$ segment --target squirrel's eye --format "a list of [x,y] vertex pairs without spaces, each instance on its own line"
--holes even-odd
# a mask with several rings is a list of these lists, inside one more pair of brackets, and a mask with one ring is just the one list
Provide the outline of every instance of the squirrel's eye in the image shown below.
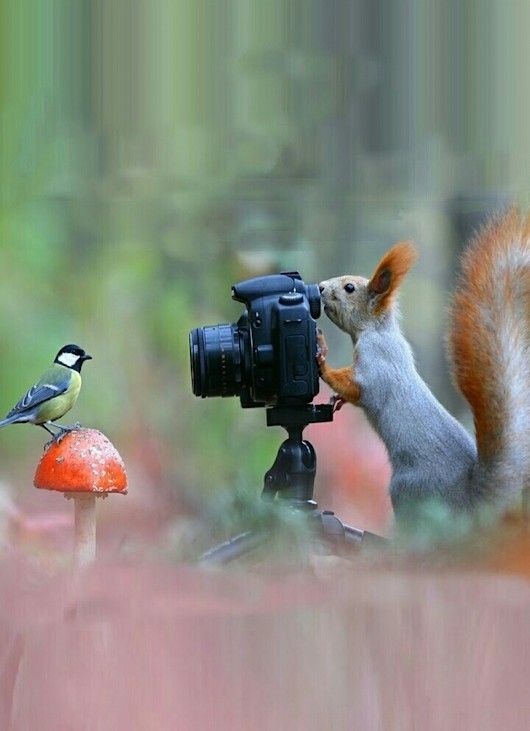
[[355,291],[355,287],[353,283],[348,283],[344,285],[344,290],[349,294],[354,292]]

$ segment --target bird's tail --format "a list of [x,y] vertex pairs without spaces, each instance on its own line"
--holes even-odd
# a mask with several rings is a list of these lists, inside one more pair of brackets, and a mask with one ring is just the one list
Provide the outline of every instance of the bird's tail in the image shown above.
[[0,428],[4,427],[17,421],[20,417],[20,415],[12,415],[7,417],[2,420],[0,420]]
[[526,486],[530,485],[530,218],[513,209],[489,223],[476,237],[464,255],[462,273],[453,303],[450,341],[457,384],[472,408],[478,448],[478,464],[472,480],[472,489],[478,497],[495,500],[500,506],[509,502]]

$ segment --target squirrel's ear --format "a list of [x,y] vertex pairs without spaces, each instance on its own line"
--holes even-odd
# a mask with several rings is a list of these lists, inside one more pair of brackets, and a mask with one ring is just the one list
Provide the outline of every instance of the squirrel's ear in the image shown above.
[[376,313],[389,308],[402,280],[417,259],[417,252],[412,242],[406,241],[395,244],[382,258],[368,284],[368,293]]

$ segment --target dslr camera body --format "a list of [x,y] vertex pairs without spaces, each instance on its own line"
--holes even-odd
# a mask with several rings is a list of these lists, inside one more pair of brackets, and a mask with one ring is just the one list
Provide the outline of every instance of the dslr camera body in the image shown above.
[[232,286],[232,298],[245,306],[244,312],[236,323],[207,326],[190,331],[190,352],[193,392],[197,396],[240,396],[241,407],[280,406],[288,407],[308,404],[319,392],[319,375],[316,361],[317,345],[317,331],[316,320],[321,314],[321,301],[318,285],[304,283],[298,271],[247,279]]

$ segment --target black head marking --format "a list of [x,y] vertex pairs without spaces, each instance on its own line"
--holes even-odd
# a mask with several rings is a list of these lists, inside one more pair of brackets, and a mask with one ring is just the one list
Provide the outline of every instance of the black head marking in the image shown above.
[[92,358],[93,357],[86,353],[84,349],[77,345],[73,344],[67,344],[60,349],[53,362],[80,372],[84,362]]

